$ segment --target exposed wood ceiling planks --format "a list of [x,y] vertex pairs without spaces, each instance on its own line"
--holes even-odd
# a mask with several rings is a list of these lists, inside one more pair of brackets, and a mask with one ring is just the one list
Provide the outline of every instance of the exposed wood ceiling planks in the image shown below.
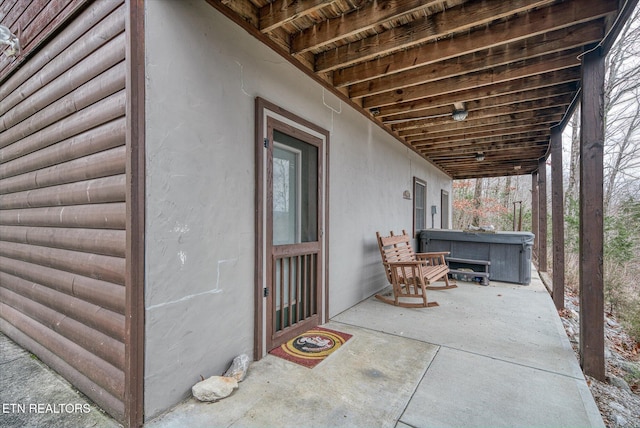
[[[245,28],[250,25],[254,34],[270,46],[275,46],[295,64],[343,98],[348,97],[353,105],[407,145],[455,178],[484,177],[531,173],[538,168],[538,161],[548,153],[550,128],[560,122],[580,87],[580,55],[602,40],[619,11],[617,0],[415,0],[206,0]],[[451,118],[455,103],[464,103],[468,116],[464,121],[456,122]],[[477,152],[484,153],[484,161],[475,161]]]

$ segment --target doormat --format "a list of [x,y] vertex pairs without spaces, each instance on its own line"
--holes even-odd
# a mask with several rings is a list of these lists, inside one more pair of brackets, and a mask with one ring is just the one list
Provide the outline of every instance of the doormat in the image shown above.
[[352,335],[320,327],[317,327],[294,338],[269,352],[269,353],[287,360],[309,368],[313,368],[346,342]]

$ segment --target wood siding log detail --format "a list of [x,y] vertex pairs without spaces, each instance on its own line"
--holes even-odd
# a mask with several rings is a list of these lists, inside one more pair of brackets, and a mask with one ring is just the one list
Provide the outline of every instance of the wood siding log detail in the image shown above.
[[125,176],[123,175],[109,177],[72,183],[8,194],[0,197],[0,209],[9,209],[28,208],[52,206],[62,206],[98,203],[124,202],[125,196]]
[[41,246],[119,257],[125,258],[125,244],[126,234],[124,230],[96,229],[47,228],[16,226],[0,226],[0,233],[3,241],[15,242]]
[[111,394],[117,397],[123,397],[123,373],[114,366],[106,362],[75,343],[23,313],[4,303],[0,302],[0,310],[4,319],[15,325],[20,325],[23,332],[37,340],[44,346],[64,359],[86,376],[102,386]]
[[6,288],[0,286],[0,299],[7,304],[18,310],[84,348],[122,371],[124,364],[124,344],[74,319],[49,308],[42,304],[25,297]]
[[31,245],[8,242],[4,242],[0,250],[0,254],[4,257],[25,261],[36,264],[85,276],[103,281],[111,282],[115,284],[124,285],[124,259],[113,257],[58,249]]
[[20,141],[20,144],[13,144],[5,148],[0,149],[0,162],[4,163],[10,160],[26,155],[54,144],[112,120],[123,116],[125,112],[126,100],[124,91],[121,91],[96,103],[89,109],[84,109],[69,116],[36,133],[32,134]]
[[13,193],[33,189],[43,188],[73,182],[117,175],[125,173],[126,150],[123,145],[106,151],[49,167],[38,171],[30,172],[4,180],[0,179],[0,194]]
[[50,146],[14,160],[4,163],[0,172],[0,179],[14,176],[34,171],[75,159],[84,157],[96,153],[123,145],[125,137],[126,123],[125,118],[119,118]]
[[34,114],[29,118],[8,129],[0,135],[0,146],[5,147],[18,140],[26,137],[74,113],[79,111],[120,90],[124,89],[125,81],[123,74],[124,64],[120,64],[106,71],[100,75],[79,87],[72,92]]
[[[94,1],[82,13],[79,19],[75,19],[64,28],[54,39],[48,42],[46,52],[40,52],[21,65],[20,69],[10,75],[8,64],[9,60],[0,59],[0,68],[7,65],[4,69],[0,69],[0,82],[6,78],[6,82],[0,85],[0,99],[4,98],[10,93],[14,92],[16,88],[31,76],[38,72],[46,70],[45,66],[55,57],[64,51],[68,52],[71,45],[80,38],[91,38],[86,36],[87,30],[99,28],[99,22],[112,13],[124,1]],[[38,26],[43,38],[47,36],[46,32],[54,30],[66,17],[62,15],[52,17],[48,14],[43,14],[43,21]],[[27,54],[30,49],[36,43],[23,46],[23,56]],[[73,58],[64,60],[68,67],[78,61]],[[29,0],[20,0],[24,3]],[[17,65],[15,60],[12,66]],[[72,12],[73,8],[67,11]]]
[[0,261],[3,271],[18,277],[41,284],[54,290],[61,292],[123,315],[125,304],[125,292],[124,287],[104,281],[98,280],[69,272],[63,271],[18,260],[5,258],[0,256]]
[[21,0],[8,16],[0,13],[2,25],[22,25],[24,44],[22,54],[9,65],[3,55],[0,59],[0,327],[4,333],[55,369],[120,422],[124,423],[126,411],[127,331],[126,309],[127,231],[127,123],[126,116],[127,36],[125,26],[128,6],[122,0],[108,1],[74,0],[65,1]]
[[13,210],[3,210],[0,217],[0,225],[16,225],[46,227],[71,227],[105,229],[124,229],[125,225],[125,218],[124,203],[114,203],[110,204],[98,204],[82,206],[36,208]]
[[124,320],[122,315],[101,307],[41,285],[1,272],[0,273],[0,282],[4,288],[12,291],[32,300],[48,307],[66,316],[71,317],[82,323],[123,343],[124,341]]
[[99,403],[100,407],[120,421],[124,416],[124,404],[122,400],[109,393],[66,361],[34,339],[17,328],[11,323],[0,318],[0,330],[1,330],[24,348],[29,350],[50,367],[63,376],[95,402]]

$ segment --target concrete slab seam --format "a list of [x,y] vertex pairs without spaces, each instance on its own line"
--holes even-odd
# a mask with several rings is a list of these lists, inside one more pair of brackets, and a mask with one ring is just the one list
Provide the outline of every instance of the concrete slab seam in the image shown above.
[[434,346],[435,347],[441,347],[442,345],[435,343],[430,342],[409,337],[408,337],[394,333],[378,330],[373,329],[361,326],[362,325],[353,324],[342,321],[338,321],[330,318],[330,322],[340,324],[351,327],[366,330],[373,332],[385,334],[391,336],[400,338],[411,341],[418,342]]
[[578,377],[566,374],[528,365],[515,362],[479,353],[466,350],[445,345],[434,345],[440,348],[445,348],[465,353],[487,358],[498,361],[535,370],[568,378],[579,381],[585,381],[584,377]]
[[424,379],[431,366],[436,359],[440,351],[441,347],[442,346],[436,345],[437,347],[436,351],[433,356],[433,357],[421,375],[419,380],[416,384],[412,394],[407,401],[401,414],[399,419],[395,423],[401,422],[406,425],[413,426],[402,420],[402,419],[410,403],[413,399],[415,395],[418,388]]

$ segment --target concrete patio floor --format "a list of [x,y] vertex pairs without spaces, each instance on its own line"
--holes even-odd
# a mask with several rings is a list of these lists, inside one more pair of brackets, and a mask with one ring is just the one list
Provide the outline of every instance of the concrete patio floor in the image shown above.
[[[145,427],[444,427],[603,427],[603,422],[580,369],[550,297],[536,273],[529,286],[493,282],[488,287],[460,281],[457,289],[430,292],[428,297],[441,305],[433,308],[408,309],[391,306],[371,298],[332,318],[326,327],[351,334],[353,338],[312,370],[270,355],[251,365],[247,377],[230,397],[216,403],[202,403],[190,398],[167,413],[146,423]],[[38,402],[60,402],[60,385],[72,391],[69,383],[48,380],[56,385],[50,396],[42,395],[42,376],[57,376],[39,364],[35,367],[27,352],[15,352],[3,362],[2,390],[10,383],[11,389],[3,391],[2,401],[12,403],[36,396]],[[91,420],[71,419],[69,415],[0,414],[0,426],[116,426],[115,422],[94,410],[85,416],[99,417]],[[10,366],[17,369],[15,376],[4,370]],[[20,369],[20,357],[29,370]],[[67,401],[79,403],[77,395]]]
[[560,319],[548,293],[535,272],[530,286],[493,282],[488,287],[460,281],[458,289],[429,292],[429,298],[438,302],[440,307],[413,309],[398,308],[371,298],[332,318],[326,327],[354,335],[347,343],[315,368],[309,369],[270,355],[251,365],[248,376],[231,396],[217,403],[204,404],[190,398],[166,414],[146,424],[150,427],[270,427],[447,427],[600,427],[604,424],[566,336]]

